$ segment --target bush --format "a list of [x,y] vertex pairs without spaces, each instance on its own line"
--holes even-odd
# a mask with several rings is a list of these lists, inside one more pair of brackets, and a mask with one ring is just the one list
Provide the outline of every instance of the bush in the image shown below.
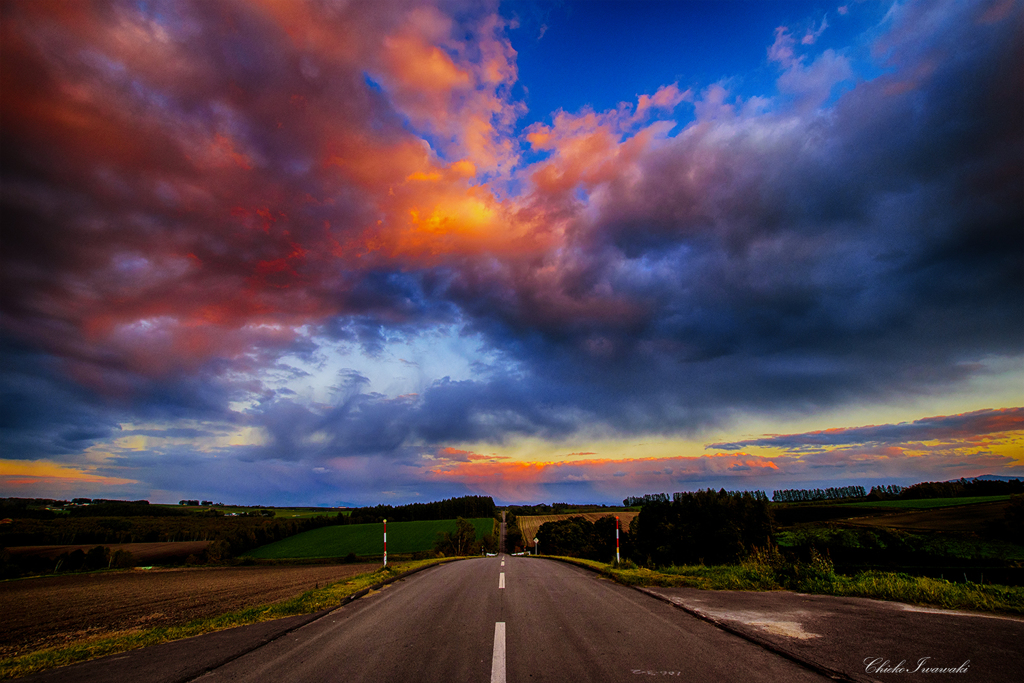
[[223,540],[219,540],[211,543],[204,551],[205,561],[217,563],[225,562],[233,557],[232,549],[229,543]]
[[1024,495],[1019,494],[1017,495],[1012,495],[1010,503],[1004,515],[1006,529],[1011,540],[1024,545]]
[[130,551],[119,549],[112,554],[110,561],[110,566],[113,568],[124,569],[136,566],[136,562],[134,557]]
[[110,560],[110,552],[109,548],[101,546],[97,546],[88,551],[85,555],[84,560],[84,568],[88,570],[95,570],[108,568]]
[[764,547],[755,547],[741,563],[741,576],[747,589],[760,590],[786,589],[809,593],[828,594],[832,593],[838,580],[832,561],[827,552],[823,555],[812,548],[809,562],[803,562],[786,556],[777,546],[770,544]]

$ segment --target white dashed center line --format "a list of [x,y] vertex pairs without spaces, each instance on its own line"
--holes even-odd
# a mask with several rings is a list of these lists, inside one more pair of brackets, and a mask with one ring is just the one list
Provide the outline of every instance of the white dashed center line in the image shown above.
[[505,622],[496,622],[495,627],[493,655],[492,660],[491,683],[505,683],[506,679],[505,664]]

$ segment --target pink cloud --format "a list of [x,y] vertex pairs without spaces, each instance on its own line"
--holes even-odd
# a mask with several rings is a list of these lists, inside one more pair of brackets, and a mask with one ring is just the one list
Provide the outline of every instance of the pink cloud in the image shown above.
[[775,29],[775,40],[768,50],[768,57],[770,61],[778,62],[784,68],[789,68],[799,61],[795,54],[794,50],[795,40],[789,31],[787,27],[780,26]]
[[817,29],[815,29],[813,25],[809,28],[801,40],[801,44],[806,45],[813,45],[822,34],[828,27],[827,17],[823,17]]
[[678,104],[684,101],[692,101],[693,95],[692,90],[680,91],[676,82],[670,85],[660,87],[652,97],[645,94],[639,96],[636,111],[636,117],[640,118],[652,109],[660,109],[670,113]]

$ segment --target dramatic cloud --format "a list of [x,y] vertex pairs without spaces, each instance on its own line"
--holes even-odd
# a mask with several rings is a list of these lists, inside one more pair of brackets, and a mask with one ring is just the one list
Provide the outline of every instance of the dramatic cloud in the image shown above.
[[910,442],[951,441],[978,441],[1003,438],[1012,433],[1024,433],[1024,407],[996,410],[983,410],[960,415],[925,418],[909,423],[826,430],[792,435],[776,435],[733,443],[710,444],[708,448],[735,450],[755,446],[792,450],[807,449],[819,449],[826,446],[857,444],[884,445],[903,444]]
[[[1,8],[2,354],[0,443],[7,458],[66,467],[115,466],[106,476],[155,491],[184,493],[196,473],[241,481],[223,495],[317,496],[486,490],[481,481],[524,481],[516,467],[564,473],[563,464],[504,462],[499,449],[519,438],[548,440],[554,457],[567,439],[695,435],[749,415],[785,415],[949,392],[1024,354],[1024,84],[1024,23],[1019,2],[898,2],[847,46],[830,43],[837,23],[854,21],[856,6],[764,34],[764,91],[752,96],[740,73],[713,83],[676,82],[622,92],[616,109],[559,111],[529,125],[511,32],[518,26],[498,4],[394,2],[5,3]],[[822,432],[811,434],[720,444],[718,450],[852,444],[892,445],[912,431],[945,439],[937,422]],[[1021,417],[1010,408],[935,420],[967,432]],[[705,458],[694,472],[707,476],[765,469],[761,458]],[[575,462],[575,476],[598,470],[620,484],[640,474],[629,466]]]

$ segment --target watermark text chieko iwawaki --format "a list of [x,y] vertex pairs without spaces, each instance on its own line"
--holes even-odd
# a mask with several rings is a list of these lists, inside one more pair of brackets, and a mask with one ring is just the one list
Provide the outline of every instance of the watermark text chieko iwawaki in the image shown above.
[[869,657],[864,659],[865,673],[872,674],[893,674],[916,673],[936,674],[947,673],[953,674],[960,673],[967,673],[970,663],[969,659],[957,667],[943,667],[930,664],[931,657],[924,657],[919,659],[914,663],[910,663],[906,660],[902,660],[897,664],[893,664],[890,660],[879,657]]

